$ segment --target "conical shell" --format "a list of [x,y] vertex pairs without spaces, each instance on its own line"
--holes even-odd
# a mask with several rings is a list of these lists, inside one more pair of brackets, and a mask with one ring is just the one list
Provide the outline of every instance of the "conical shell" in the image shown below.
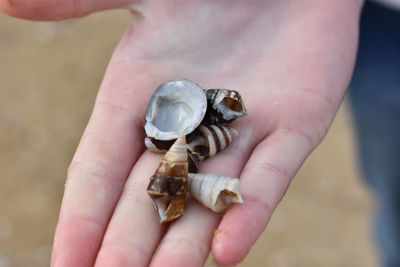
[[239,92],[234,90],[224,89],[209,89],[205,91],[208,103],[207,114],[204,120],[210,124],[222,124],[231,122],[237,118],[247,115],[247,112]]
[[213,174],[198,174],[188,173],[188,189],[192,196],[202,204],[215,212],[219,212],[223,211],[227,208],[230,203],[244,203],[240,192],[239,183],[239,179],[225,176],[221,176]]
[[198,159],[201,160],[214,155],[221,151],[231,144],[233,140],[238,134],[235,129],[220,125],[211,125],[207,126],[201,125],[196,134],[192,140],[188,145],[188,150],[198,155]]
[[160,164],[155,173],[151,178],[147,191],[151,198],[153,199],[155,207],[160,217],[160,222],[163,223],[173,220],[183,215],[185,208],[185,201],[187,189],[188,158],[187,153],[185,136],[180,136],[175,142],[164,156]]

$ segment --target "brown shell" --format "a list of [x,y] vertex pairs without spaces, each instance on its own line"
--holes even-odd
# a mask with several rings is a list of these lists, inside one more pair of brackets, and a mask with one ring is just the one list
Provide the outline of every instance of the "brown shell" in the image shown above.
[[231,122],[237,118],[247,115],[247,112],[239,92],[234,90],[224,89],[209,89],[205,91],[208,103],[207,112],[204,120],[204,124],[225,124]]
[[151,178],[147,191],[151,198],[153,199],[155,207],[159,214],[161,223],[169,222],[183,215],[185,208],[185,201],[187,190],[188,157],[186,147],[186,139],[184,135],[183,137],[178,138],[165,155],[155,173]]
[[213,125],[205,126],[203,125],[199,127],[196,135],[188,145],[188,150],[196,154],[198,159],[201,160],[214,155],[221,151],[231,144],[233,140],[238,134],[235,129],[220,125]]

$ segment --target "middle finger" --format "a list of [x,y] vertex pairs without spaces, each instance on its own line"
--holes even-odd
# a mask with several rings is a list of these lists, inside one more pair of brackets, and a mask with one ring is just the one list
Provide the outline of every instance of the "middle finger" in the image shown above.
[[95,266],[147,266],[148,262],[157,246],[163,232],[164,226],[159,224],[159,219],[153,207],[153,202],[147,194],[147,188],[149,180],[160,162],[161,156],[146,151],[137,162],[129,176],[123,192],[117,206],[114,214],[107,229]]

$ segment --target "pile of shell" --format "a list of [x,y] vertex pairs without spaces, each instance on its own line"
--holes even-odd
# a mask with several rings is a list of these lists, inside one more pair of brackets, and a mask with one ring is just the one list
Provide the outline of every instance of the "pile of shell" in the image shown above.
[[160,85],[151,98],[147,108],[145,130],[146,134],[145,143],[146,147],[153,152],[165,154],[155,173],[151,178],[147,191],[153,201],[162,223],[173,220],[183,215],[185,208],[186,193],[188,192],[203,205],[216,212],[224,211],[230,203],[243,203],[239,188],[239,179],[211,174],[197,174],[199,161],[203,160],[216,154],[229,146],[237,135],[237,131],[225,125],[235,119],[246,115],[246,111],[239,93],[233,90],[221,89],[213,89],[203,90],[199,85],[187,80],[173,80]]

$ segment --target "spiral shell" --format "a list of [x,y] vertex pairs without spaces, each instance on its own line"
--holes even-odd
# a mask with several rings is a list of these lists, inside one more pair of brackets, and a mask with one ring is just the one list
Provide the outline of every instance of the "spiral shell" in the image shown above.
[[247,115],[247,112],[239,92],[234,90],[224,89],[209,89],[205,91],[207,99],[208,104],[207,113],[205,119],[209,124],[223,124],[231,122],[237,118]]
[[240,192],[239,183],[239,179],[225,176],[221,176],[213,174],[198,174],[188,173],[188,189],[191,195],[202,204],[215,212],[221,212],[225,210],[230,203],[244,203]]
[[233,140],[238,134],[235,129],[220,125],[211,125],[207,126],[201,125],[196,134],[188,145],[188,150],[197,155],[199,160],[202,160],[208,157],[210,157],[221,151],[231,144]]
[[187,190],[188,159],[186,145],[186,140],[185,136],[180,136],[175,142],[164,156],[160,164],[155,173],[151,178],[147,191],[151,198],[153,199],[155,207],[160,217],[160,222],[163,223],[173,220],[183,215],[185,208],[185,202]]

